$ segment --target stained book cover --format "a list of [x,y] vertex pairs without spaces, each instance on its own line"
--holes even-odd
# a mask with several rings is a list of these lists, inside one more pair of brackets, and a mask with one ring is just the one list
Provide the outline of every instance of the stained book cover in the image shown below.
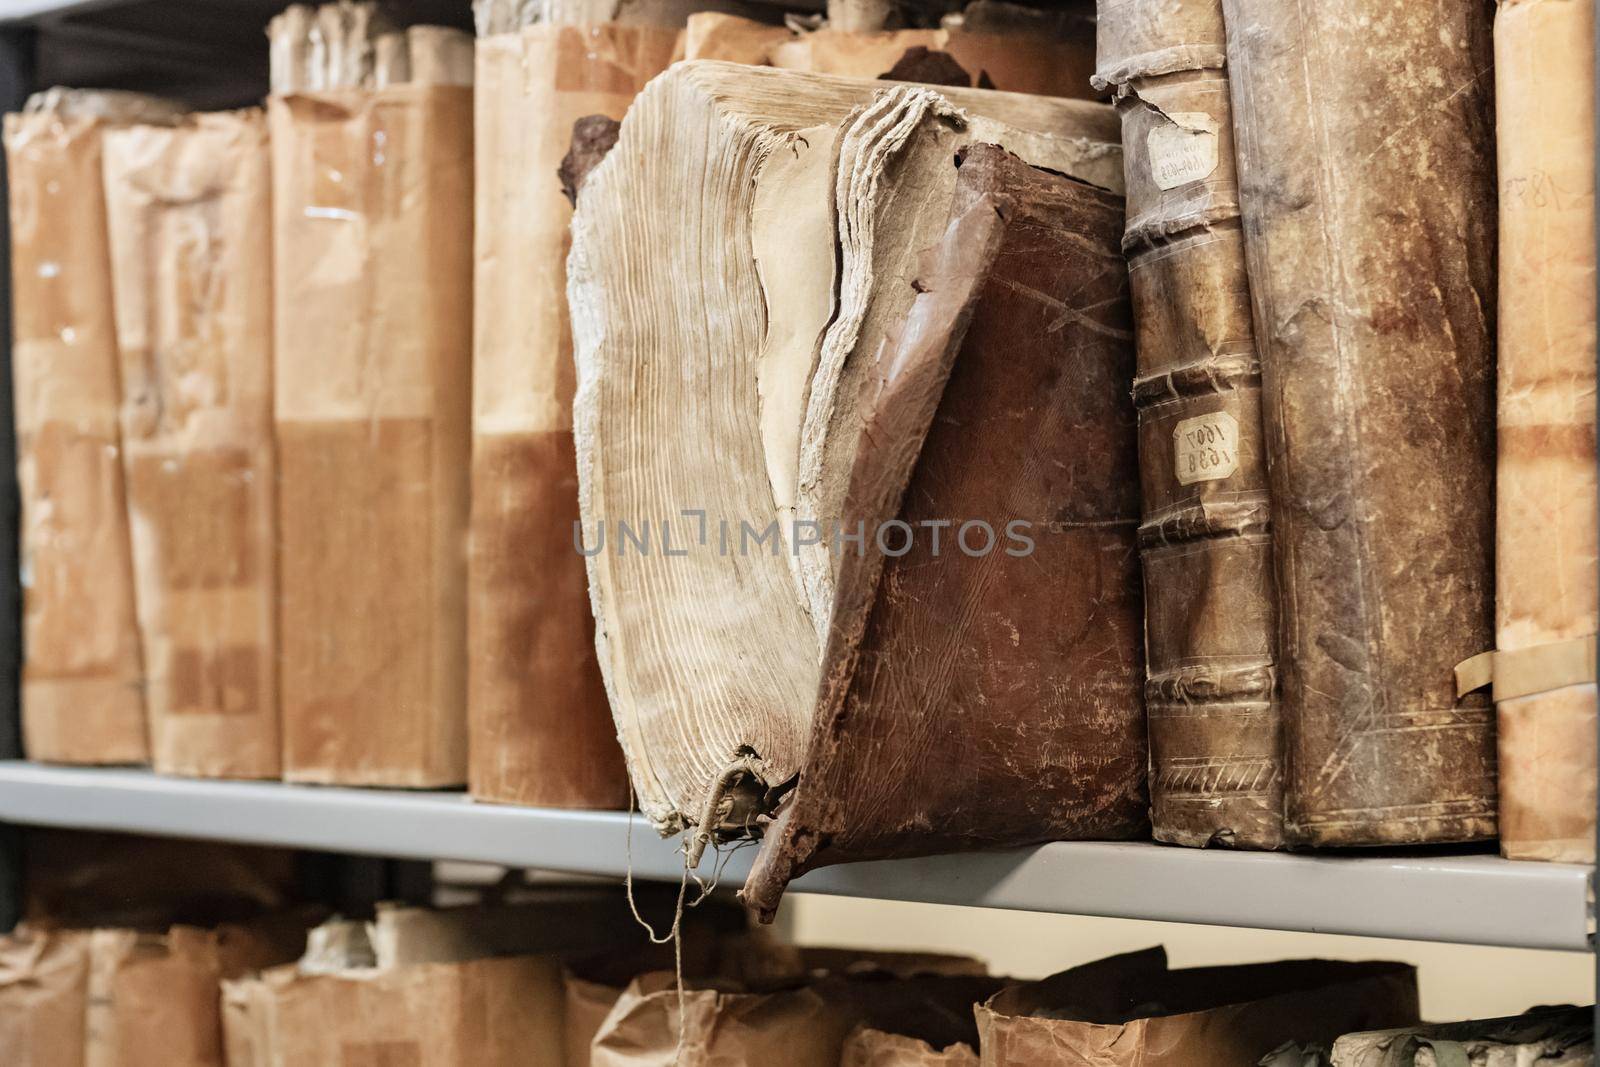
[[1327,846],[1467,841],[1492,837],[1496,829],[1495,729],[1487,693],[1456,699],[1453,667],[1492,645],[1494,518],[1495,161],[1489,4],[1481,0],[1433,6],[1354,0],[1288,5],[1272,0],[1224,0],[1242,217],[1263,397],[1280,619],[1280,686],[1285,747],[1287,828],[1297,844]]
[[1134,425],[1126,399],[1133,367],[1126,275],[1119,250],[1122,200],[1108,191],[1035,169],[993,145],[978,145],[957,158],[960,169],[948,228],[932,259],[916,274],[919,295],[903,325],[863,377],[861,447],[850,469],[841,514],[843,527],[877,529],[894,520],[915,528],[951,515],[1008,529],[1020,519],[1032,544],[997,555],[935,551],[930,540],[890,554],[841,552],[813,731],[798,781],[768,828],[742,897],[769,916],[788,880],[828,863],[959,849],[970,844],[1135,836],[1144,826],[1146,756],[1139,690],[1142,670]]
[[272,330],[270,156],[262,111],[197,115],[176,127],[142,126],[109,132],[104,139],[105,175],[122,391],[121,420],[138,610],[147,678],[146,696],[153,764],[158,771],[211,777],[272,778],[280,772],[277,698],[275,479],[272,410]]
[[1098,86],[1113,91],[1122,120],[1128,203],[1125,237],[1138,346],[1138,371],[1132,391],[1139,410],[1143,523],[1139,529],[1144,571],[1153,831],[1157,839],[1178,844],[1270,849],[1283,846],[1283,780],[1276,679],[1277,617],[1266,450],[1261,417],[1261,364],[1253,335],[1239,206],[1221,0],[1101,0]]
[[472,92],[464,87],[403,83],[376,90],[348,89],[274,97],[269,101],[274,181],[275,396],[279,470],[281,696],[284,776],[294,781],[413,787],[460,785],[466,778],[466,655],[465,546],[470,466]]
[[11,229],[14,338],[12,355],[21,515],[20,541],[23,612],[22,726],[25,752],[31,759],[71,763],[140,763],[149,757],[118,412],[121,400],[102,169],[102,139],[106,130],[132,122],[172,121],[172,108],[132,94],[53,91],[32,97],[25,112],[5,117]]
[[570,210],[556,173],[568,146],[574,120],[597,113],[620,119],[637,89],[671,62],[678,32],[657,27],[607,24],[591,26],[536,25],[477,40],[472,507],[469,533],[468,604],[469,786],[479,800],[557,807],[620,808],[628,804],[627,778],[595,652],[583,557],[572,547],[579,499],[570,403],[576,384],[564,284]]
[[[1497,647],[1502,653],[1587,648],[1596,631],[1597,492],[1595,455],[1594,10],[1593,0],[1502,0],[1495,23],[1496,97],[1499,170],[1499,438],[1497,490]],[[1596,687],[1589,681],[1551,677],[1534,683],[1541,691],[1518,695],[1497,691],[1500,835],[1503,854],[1513,858],[1590,863],[1594,858]]]

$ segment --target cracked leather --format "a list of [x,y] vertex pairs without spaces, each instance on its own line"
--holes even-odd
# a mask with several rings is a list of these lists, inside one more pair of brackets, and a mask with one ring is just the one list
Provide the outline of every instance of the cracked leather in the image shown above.
[[[888,339],[864,385],[864,442],[850,475],[842,525],[984,519],[1003,539],[994,552],[974,557],[961,552],[950,527],[936,559],[929,536],[919,536],[905,556],[843,552],[817,712],[805,765],[768,831],[743,897],[769,918],[789,880],[811,868],[853,860],[1022,845],[1050,840],[1139,837],[1146,829],[1142,611],[1136,532],[1139,514],[1134,410],[1128,400],[1134,364],[1125,264],[1120,253],[1122,201],[1104,190],[1029,167],[995,146],[979,145],[966,152],[948,228],[916,284],[920,293],[899,335]],[[1031,554],[1007,555],[1004,527],[1015,518],[1033,523]]]

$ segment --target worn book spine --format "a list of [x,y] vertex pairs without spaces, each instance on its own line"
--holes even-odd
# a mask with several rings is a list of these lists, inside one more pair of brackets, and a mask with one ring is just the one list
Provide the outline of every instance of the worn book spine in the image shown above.
[[1486,693],[1455,699],[1454,665],[1490,646],[1493,636],[1495,228],[1490,5],[1480,0],[1433,6],[1350,0],[1288,5],[1272,0],[1224,0],[1240,191],[1256,336],[1261,358],[1280,614],[1280,687],[1284,726],[1288,833],[1300,844],[1328,846],[1464,841],[1495,835],[1496,794],[1493,710]]
[[1184,845],[1272,849],[1283,845],[1283,783],[1276,681],[1276,595],[1272,567],[1270,501],[1261,418],[1261,368],[1251,324],[1220,0],[1100,0],[1098,86],[1113,91],[1123,126],[1128,219],[1125,237],[1138,346],[1138,373],[1132,390],[1138,407],[1144,519],[1140,532],[1145,587],[1152,823],[1157,839]]
[[462,784],[466,777],[466,658],[465,541],[469,486],[471,333],[472,93],[463,87],[403,84],[376,91],[348,90],[271,99],[274,191],[275,386],[279,468],[281,698],[285,778],[302,781],[418,787]]
[[118,417],[120,398],[102,167],[103,122],[92,114],[44,111],[6,116],[5,133],[10,194],[14,336],[12,355],[20,491],[24,661],[21,696],[25,752],[32,759],[71,763],[141,763],[148,758],[141,653],[137,628]]
[[[1497,649],[1508,653],[1587,638],[1592,642],[1597,623],[1597,506],[1595,417],[1594,0],[1501,0],[1495,25],[1496,95],[1499,171],[1500,270],[1497,558]],[[1593,862],[1596,803],[1596,687],[1592,682],[1498,701],[1501,848],[1508,858]]]
[[477,134],[472,496],[468,589],[470,789],[479,800],[568,808],[619,808],[628,804],[628,779],[597,660],[584,560],[573,544],[579,509],[572,411],[575,376],[565,291],[570,208],[556,176],[577,119],[596,113],[620,119],[637,89],[671,62],[677,32],[656,27],[603,24],[589,27],[541,25],[479,39],[477,46]]
[[104,162],[122,392],[122,430],[138,609],[148,681],[146,690],[153,764],[158,771],[199,776],[269,778],[279,774],[279,727],[277,707],[275,478],[273,452],[270,158],[264,114],[247,111],[200,115],[181,127],[138,126],[106,134]]

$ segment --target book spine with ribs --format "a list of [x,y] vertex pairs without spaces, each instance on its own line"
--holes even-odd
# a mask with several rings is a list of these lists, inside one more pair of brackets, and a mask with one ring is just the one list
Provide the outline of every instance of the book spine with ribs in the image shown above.
[[1139,531],[1145,582],[1152,820],[1156,837],[1175,844],[1270,849],[1283,845],[1283,780],[1276,678],[1277,617],[1266,459],[1261,420],[1261,365],[1252,328],[1235,163],[1221,0],[1100,0],[1097,85],[1114,93],[1123,128],[1128,207],[1124,249],[1128,256],[1138,345],[1137,404],[1144,520]]

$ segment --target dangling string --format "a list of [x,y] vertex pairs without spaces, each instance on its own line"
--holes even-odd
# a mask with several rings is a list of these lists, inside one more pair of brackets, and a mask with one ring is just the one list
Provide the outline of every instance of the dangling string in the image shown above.
[[[679,1067],[686,1044],[687,1016],[687,998],[683,972],[682,927],[687,889],[691,875],[686,854],[671,928],[665,936],[658,935],[653,927],[642,915],[637,906],[633,888],[632,828],[636,804],[636,796],[630,776],[629,788],[630,794],[625,839],[626,856],[625,891],[628,904],[633,917],[646,932],[651,944],[665,944],[670,940],[673,946],[674,967],[678,1013],[678,1032],[673,1065]],[[706,896],[703,892],[696,905]]]
[[[626,863],[625,872],[625,893],[631,913],[653,944],[672,943],[679,1017],[677,1043],[674,1055],[674,1067],[681,1063],[686,1043],[687,1021],[687,1000],[683,969],[683,920],[686,909],[698,907],[716,891],[731,859],[739,850],[758,843],[750,838],[742,839],[726,850],[713,838],[709,819],[703,817],[701,824],[685,835],[679,849],[684,861],[671,929],[661,936],[638,910],[633,887],[632,831],[637,798],[630,776],[629,787],[629,804],[625,836]],[[713,811],[735,776],[735,772],[747,769],[751,762],[741,759],[728,767],[719,778],[708,801],[708,810]],[[711,847],[715,855],[712,874],[709,880],[702,880],[694,871],[706,845]],[[691,902],[686,903],[687,887],[692,878],[699,890],[699,895]]]

